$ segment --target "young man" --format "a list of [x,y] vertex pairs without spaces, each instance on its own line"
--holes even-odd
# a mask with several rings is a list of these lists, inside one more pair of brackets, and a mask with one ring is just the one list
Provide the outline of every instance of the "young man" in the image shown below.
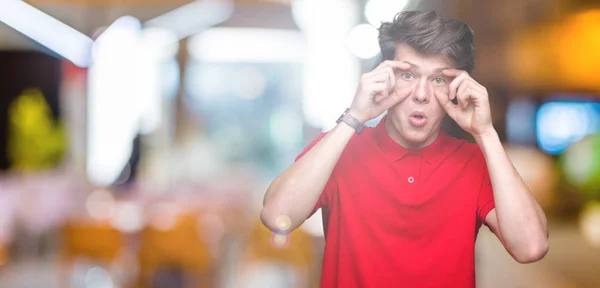
[[[543,258],[548,248],[547,220],[542,210],[509,160],[492,124],[487,90],[469,75],[474,66],[473,32],[465,22],[438,16],[435,12],[400,12],[391,23],[382,23],[379,40],[384,62],[372,71],[363,75],[351,106],[332,130],[321,135],[299,156],[296,162],[273,182],[266,193],[261,218],[264,224],[272,230],[282,233],[295,229],[318,209],[322,208],[326,242],[321,283],[321,287],[475,287],[474,248],[478,230],[483,223],[495,234],[513,258],[520,263],[534,262]],[[450,137],[440,130],[440,124],[446,113],[473,136],[477,145]],[[375,128],[363,128],[360,124],[379,116],[388,113]]]

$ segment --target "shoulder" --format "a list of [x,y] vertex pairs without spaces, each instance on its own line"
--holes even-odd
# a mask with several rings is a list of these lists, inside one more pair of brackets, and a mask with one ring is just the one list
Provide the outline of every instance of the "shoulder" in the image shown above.
[[[346,147],[345,152],[349,150],[359,149],[375,143],[370,141],[373,137],[374,128],[367,127],[360,135],[355,133],[351,138]],[[330,131],[321,132],[310,140],[309,144],[308,144],[296,158],[295,160],[298,160],[324,138]],[[343,155],[349,153],[344,153]]]
[[[348,143],[348,145],[353,146],[357,144],[366,144],[372,142],[369,140],[373,140],[374,136],[373,131],[374,133],[374,128],[370,127],[368,127],[364,129],[363,133],[359,134],[356,133],[353,135]],[[322,132],[315,137],[308,146],[310,148],[315,145],[325,137],[330,131],[325,131],[327,132]]]
[[472,143],[467,141],[463,139],[459,139],[444,133],[442,145],[444,150],[452,156],[452,158],[466,160],[474,160],[478,162],[484,160],[483,154],[480,148],[476,143]]
[[356,152],[358,148],[358,150],[367,149],[371,150],[373,146],[377,146],[377,142],[375,136],[375,127],[366,127],[361,134],[355,133],[351,138],[346,147],[346,150],[352,150]]

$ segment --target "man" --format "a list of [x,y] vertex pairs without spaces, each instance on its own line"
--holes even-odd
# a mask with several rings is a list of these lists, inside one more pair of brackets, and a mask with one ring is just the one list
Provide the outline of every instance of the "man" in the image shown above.
[[[322,208],[326,240],[321,283],[321,287],[475,287],[474,246],[478,230],[483,223],[495,234],[513,258],[520,263],[534,262],[543,258],[547,251],[547,220],[542,210],[511,163],[492,124],[487,90],[469,75],[474,66],[473,31],[462,21],[440,17],[434,12],[413,12],[400,12],[391,23],[382,23],[379,40],[384,61],[372,71],[363,75],[351,106],[332,130],[321,135],[298,157],[297,161],[271,184],[265,196],[261,219],[270,230],[286,233],[296,228],[317,209]],[[440,131],[440,124],[446,114],[475,138],[476,144],[453,138]],[[386,111],[386,115],[375,128],[364,128],[361,124],[379,116]]]

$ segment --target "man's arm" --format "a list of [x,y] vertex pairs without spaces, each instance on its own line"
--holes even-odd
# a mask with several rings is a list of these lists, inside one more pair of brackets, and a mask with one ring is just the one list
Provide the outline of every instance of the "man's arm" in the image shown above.
[[548,249],[548,242],[547,219],[543,211],[510,161],[503,147],[495,130],[491,130],[476,139],[485,157],[492,184],[495,204],[495,208],[486,216],[485,223],[495,233],[511,256],[520,263],[528,263],[538,261],[544,257]]
[[[485,222],[497,236],[514,259],[522,263],[534,262],[543,258],[548,249],[547,219],[543,211],[529,191],[524,182],[510,161],[502,146],[497,133],[492,124],[488,93],[486,88],[473,79],[466,71],[455,69],[445,69],[442,74],[453,78],[450,84],[448,93],[441,91],[434,92],[438,101],[452,119],[463,129],[470,133],[476,140],[485,157],[492,184],[495,207],[486,217]],[[457,99],[457,105],[453,104],[452,99]]]
[[271,231],[282,230],[292,231],[302,224],[310,215],[327,183],[333,170],[348,142],[354,134],[356,130],[341,122],[334,128],[302,157],[283,173],[274,180],[265,194],[261,216],[263,222]]
[[[273,231],[283,231],[290,232],[302,224],[313,210],[321,194],[327,183],[334,168],[347,144],[356,131],[342,121],[300,159],[272,182],[265,195],[261,215],[262,222]],[[350,114],[362,123],[380,116],[385,111],[397,103],[405,99],[410,93],[411,87],[396,87],[394,69],[409,69],[410,65],[403,62],[385,61],[372,71],[367,73],[363,74],[356,94],[350,107]]]

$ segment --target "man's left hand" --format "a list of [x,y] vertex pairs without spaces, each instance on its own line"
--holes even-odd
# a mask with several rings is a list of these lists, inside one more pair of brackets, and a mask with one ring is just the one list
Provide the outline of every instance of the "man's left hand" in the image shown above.
[[[474,80],[466,71],[455,69],[446,69],[442,72],[445,76],[453,78],[450,84],[448,93],[436,90],[435,95],[440,104],[454,121],[463,129],[471,134],[472,136],[477,138],[482,136],[493,129],[487,89]],[[458,104],[455,104],[450,100],[457,99]]]

